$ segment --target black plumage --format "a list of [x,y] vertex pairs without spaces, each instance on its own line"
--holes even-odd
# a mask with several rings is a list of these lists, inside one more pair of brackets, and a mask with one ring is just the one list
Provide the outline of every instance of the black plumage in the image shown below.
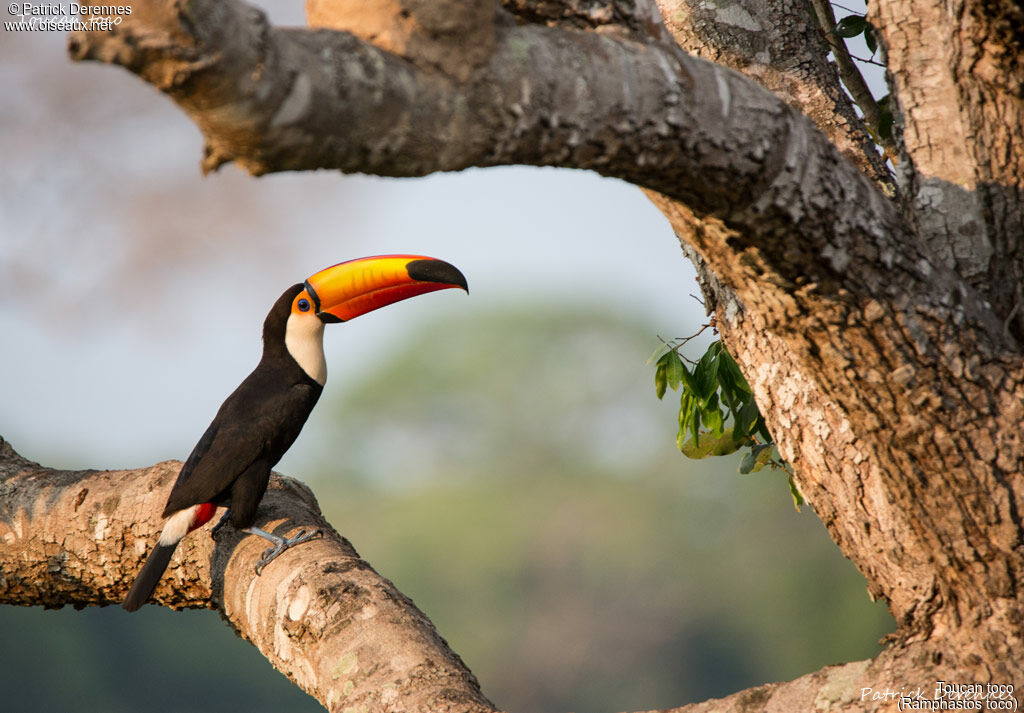
[[125,600],[124,607],[133,612],[149,599],[181,539],[211,519],[218,505],[228,505],[231,526],[274,542],[256,565],[257,573],[287,548],[321,534],[300,532],[289,540],[253,526],[272,469],[296,439],[319,398],[326,375],[322,343],[324,325],[346,321],[401,300],[441,289],[455,288],[468,289],[464,275],[450,263],[418,255],[381,255],[338,263],[320,271],[285,291],[271,309],[263,325],[263,356],[255,369],[223,403],[213,420],[185,462],[170,493],[162,515],[167,519],[159,538]]
[[292,300],[304,287],[300,284],[289,288],[274,305],[263,325],[263,356],[257,367],[224,402],[210,425],[187,459],[169,496],[163,517],[196,504],[211,502],[219,505],[230,502],[230,522],[236,529],[243,529],[252,525],[258,504],[266,489],[271,470],[295,441],[324,388],[307,375],[285,348],[285,330]]
[[[304,289],[297,283],[282,294],[268,314],[263,327],[263,355],[258,365],[225,401],[184,464],[172,489],[162,516],[167,517],[192,506],[207,503],[230,506],[230,523],[238,530],[253,526],[258,506],[266,490],[271,470],[294,442],[319,398],[323,388],[300,367],[285,346],[285,333],[293,299]],[[155,546],[123,604],[125,610],[134,611],[147,601],[167,566],[176,547],[175,543]]]

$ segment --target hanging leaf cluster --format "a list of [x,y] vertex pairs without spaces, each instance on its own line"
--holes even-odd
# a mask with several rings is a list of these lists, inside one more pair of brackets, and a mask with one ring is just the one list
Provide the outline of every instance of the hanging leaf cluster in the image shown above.
[[718,339],[710,345],[705,353],[688,367],[678,350],[680,345],[667,344],[658,350],[652,358],[655,364],[655,386],[657,398],[661,399],[669,389],[681,392],[677,439],[678,448],[687,458],[700,459],[714,455],[728,455],[747,448],[738,470],[744,474],[757,472],[767,466],[786,470],[795,504],[799,506],[804,502],[793,482],[789,468],[779,457],[771,435],[753,397],[751,388],[734,360]]

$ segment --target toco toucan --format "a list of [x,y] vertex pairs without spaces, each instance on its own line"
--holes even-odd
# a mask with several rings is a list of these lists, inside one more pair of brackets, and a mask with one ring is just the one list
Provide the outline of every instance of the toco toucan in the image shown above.
[[316,535],[302,533],[289,540],[253,527],[257,509],[267,487],[271,470],[297,437],[319,397],[327,377],[322,338],[325,323],[344,322],[391,303],[436,290],[456,287],[468,290],[466,280],[459,270],[444,261],[416,255],[388,255],[358,259],[334,265],[287,289],[273,306],[263,324],[263,356],[255,369],[225,401],[181,469],[161,517],[167,518],[159,538],[122,605],[129,611],[135,611],[148,600],[169,563],[177,544],[189,533],[209,521],[220,504],[229,506],[225,517],[234,528],[261,536],[275,543],[261,559],[257,572],[285,549]]

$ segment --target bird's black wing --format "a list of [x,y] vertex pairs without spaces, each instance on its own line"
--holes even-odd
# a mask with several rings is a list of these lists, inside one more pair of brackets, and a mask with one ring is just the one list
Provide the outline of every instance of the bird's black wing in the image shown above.
[[183,466],[169,496],[163,517],[200,503],[223,501],[228,495],[235,480],[257,460],[267,461],[272,468],[294,441],[318,398],[321,387],[310,379],[307,384],[276,380],[277,375],[262,373],[258,369],[227,399]]

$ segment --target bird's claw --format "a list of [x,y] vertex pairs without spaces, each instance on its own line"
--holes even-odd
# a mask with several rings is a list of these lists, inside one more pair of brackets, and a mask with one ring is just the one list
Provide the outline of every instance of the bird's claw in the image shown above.
[[319,537],[324,534],[319,529],[306,534],[305,530],[300,531],[295,537],[288,539],[281,538],[274,546],[265,550],[255,568],[257,576],[261,574],[263,569],[272,561],[289,548],[297,544]]
[[214,526],[210,533],[212,538],[216,540],[220,532],[230,520],[230,510],[226,510],[224,514]]

